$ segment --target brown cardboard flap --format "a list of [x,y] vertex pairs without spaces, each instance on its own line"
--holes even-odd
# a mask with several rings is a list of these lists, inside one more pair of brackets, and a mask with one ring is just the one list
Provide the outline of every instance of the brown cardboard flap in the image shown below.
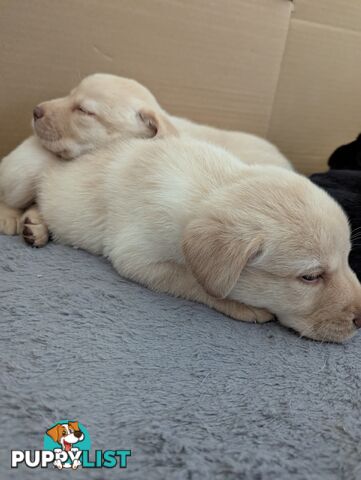
[[328,25],[351,30],[361,31],[361,0],[295,0],[295,6],[294,17],[297,19]]
[[29,124],[32,108],[40,101],[66,94],[85,74],[101,71],[136,78],[152,89],[163,105],[173,113],[222,127],[250,131],[264,135],[267,130],[289,23],[291,2],[280,0],[66,0],[59,1],[39,0],[0,0],[1,63],[0,92],[0,156],[5,154],[30,132]]
[[291,25],[270,125],[269,136],[291,160],[299,170],[309,173],[326,169],[327,160],[332,151],[341,144],[353,140],[361,130],[361,33],[354,32],[293,19]]

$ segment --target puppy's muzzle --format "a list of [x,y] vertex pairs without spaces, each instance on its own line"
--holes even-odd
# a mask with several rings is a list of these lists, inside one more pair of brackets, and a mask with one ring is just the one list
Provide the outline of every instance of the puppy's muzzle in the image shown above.
[[[74,436],[77,438],[81,438],[83,434],[82,431],[78,430],[79,431],[74,431]],[[361,323],[361,319],[360,317],[360,321]]]

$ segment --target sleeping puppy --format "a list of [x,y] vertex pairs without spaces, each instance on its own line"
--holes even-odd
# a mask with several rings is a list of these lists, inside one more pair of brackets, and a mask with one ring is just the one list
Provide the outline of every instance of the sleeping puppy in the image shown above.
[[[30,203],[34,199],[22,197],[17,189],[23,188],[24,192],[32,192],[36,180],[32,175],[33,170],[38,170],[43,163],[55,158],[70,160],[85,153],[99,149],[117,140],[125,140],[139,138],[161,137],[166,131],[167,135],[176,131],[166,115],[160,115],[155,119],[160,108],[154,97],[146,88],[134,81],[111,75],[95,74],[85,79],[65,97],[41,103],[34,109],[32,124],[35,135],[26,140],[1,161],[1,173],[6,190],[2,194],[7,200],[8,205],[14,208],[23,208],[24,203]],[[24,169],[28,169],[27,186],[15,181],[17,173],[21,174],[25,181]]]
[[[165,128],[168,132],[173,126],[179,134],[189,136],[221,146],[233,153],[247,164],[270,164],[292,169],[291,165],[275,146],[266,140],[254,135],[242,132],[228,131],[195,123],[185,119],[169,115],[159,104],[151,92],[145,87],[134,80],[107,74],[93,74],[86,78],[66,97],[42,103],[33,110],[33,128],[42,146],[47,150],[65,159],[70,159],[108,144],[115,140],[127,138],[148,138],[163,135]],[[151,113],[159,116],[156,123],[152,117]]]
[[[155,120],[156,112],[161,110],[153,95],[143,86],[132,80],[111,75],[95,74],[86,78],[66,97],[42,103],[34,109],[32,124],[35,134],[26,140],[0,162],[3,189],[0,193],[0,233],[11,235],[18,234],[22,231],[27,242],[40,247],[48,242],[47,229],[33,209],[22,215],[22,209],[35,201],[32,195],[37,181],[32,172],[41,170],[41,166],[54,159],[70,160],[87,152],[94,151],[117,140],[158,137],[175,132],[175,128],[165,115],[159,115]],[[29,230],[28,225],[37,225],[38,232],[35,237],[25,235]],[[22,178],[22,182],[17,181],[18,176]]]
[[[2,160],[2,173],[6,189],[3,199],[7,197],[8,207],[0,204],[0,233],[15,234],[22,228],[25,220],[29,220],[31,224],[38,220],[29,218],[30,213],[24,215],[21,222],[21,212],[17,209],[30,204],[34,199],[20,197],[18,189],[24,187],[24,191],[29,192],[33,190],[35,180],[32,176],[32,162],[39,164],[54,156],[67,160],[71,160],[85,153],[97,150],[115,141],[139,138],[161,137],[177,130],[182,135],[187,135],[221,145],[238,156],[247,163],[273,164],[291,169],[291,165],[275,146],[267,141],[256,136],[240,132],[231,132],[196,124],[184,119],[168,115],[160,106],[150,91],[134,80],[106,74],[95,74],[86,78],[66,97],[42,103],[35,108],[33,114],[33,128],[36,135],[29,138]],[[20,187],[20,183],[16,181],[16,172],[23,172],[30,165],[27,186]],[[46,243],[45,225],[40,235],[42,241],[25,236],[29,242],[39,246]],[[9,210],[9,205],[15,209]]]
[[[75,162],[61,162],[51,157],[31,175],[38,180],[35,193],[41,214],[57,241],[84,249],[108,258],[120,275],[158,291],[201,302],[236,319],[261,323],[270,320],[274,313],[281,323],[310,338],[340,342],[352,336],[361,325],[361,286],[348,264],[350,237],[348,222],[341,208],[323,191],[302,176],[283,168],[268,166],[248,166],[227,151],[205,142],[170,135],[166,138],[117,142],[105,149],[78,157]],[[13,181],[21,182],[21,175]]]
[[[186,135],[221,146],[232,152],[247,164],[270,164],[292,169],[289,162],[274,145],[262,138],[242,132],[232,132],[194,123],[188,120],[170,115],[162,109],[153,95],[148,89],[134,80],[107,74],[94,74],[84,79],[67,97],[40,104],[34,110],[33,128],[43,147],[65,159],[72,159],[84,153],[106,145],[120,138],[146,138],[164,135],[165,130],[169,131],[174,127],[180,135]],[[156,123],[153,114],[158,115]]]

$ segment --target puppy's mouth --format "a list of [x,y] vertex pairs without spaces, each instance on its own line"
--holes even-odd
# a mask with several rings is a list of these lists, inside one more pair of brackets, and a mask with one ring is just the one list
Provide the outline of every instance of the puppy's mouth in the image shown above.
[[71,450],[72,446],[72,444],[64,440],[63,439],[64,449],[67,453],[68,452]]
[[73,158],[73,156],[70,150],[63,147],[64,143],[61,136],[59,134],[57,137],[48,135],[39,129],[33,128],[42,145],[45,149],[56,155],[60,158],[67,160]]
[[339,319],[333,320],[327,317],[321,320],[316,321],[302,317],[294,316],[288,317],[278,317],[281,324],[292,330],[302,338],[305,338],[323,343],[342,343],[350,339],[356,334],[358,330],[350,319],[344,319],[343,321]]
[[39,138],[41,140],[47,142],[55,142],[61,140],[61,136],[60,134],[54,126],[50,124],[45,122],[45,120],[41,119],[40,119],[36,121],[32,120],[32,127],[35,133]]
[[73,157],[70,151],[67,149],[58,150],[52,149],[51,151],[58,157],[64,160],[71,160]]
[[307,337],[313,340],[330,343],[342,343],[350,339],[357,333],[357,329],[352,322],[348,321],[342,323],[329,321],[330,322],[325,322],[320,325],[311,326],[300,331],[302,337]]
[[49,141],[42,139],[44,138],[39,137],[39,139],[43,147],[58,157],[65,160],[68,160],[73,158],[73,156],[70,150],[62,147],[61,143],[63,142],[59,141]]

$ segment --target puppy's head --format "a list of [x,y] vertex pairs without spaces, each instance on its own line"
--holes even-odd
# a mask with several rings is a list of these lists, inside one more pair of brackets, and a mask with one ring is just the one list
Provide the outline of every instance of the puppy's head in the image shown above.
[[147,138],[176,134],[176,130],[160,107],[153,95],[144,87],[133,80],[106,74],[94,74],[86,78],[65,97],[41,103],[33,111],[33,127],[36,134],[45,148],[65,159],[70,159],[108,144],[116,139]]
[[361,286],[348,265],[348,256],[350,251],[349,228],[346,217],[339,206],[324,192],[304,177],[272,167],[254,167],[233,185],[224,188],[202,206],[201,213],[186,228],[183,245],[186,262],[199,282],[209,294],[219,298],[227,297],[253,306],[266,308],[276,314],[280,322],[303,335],[314,339],[340,342],[351,337],[361,325]]
[[53,427],[46,432],[56,443],[62,445],[63,449],[67,451],[71,450],[72,445],[84,439],[84,435],[80,429],[78,422],[70,422],[66,424],[58,424]]

